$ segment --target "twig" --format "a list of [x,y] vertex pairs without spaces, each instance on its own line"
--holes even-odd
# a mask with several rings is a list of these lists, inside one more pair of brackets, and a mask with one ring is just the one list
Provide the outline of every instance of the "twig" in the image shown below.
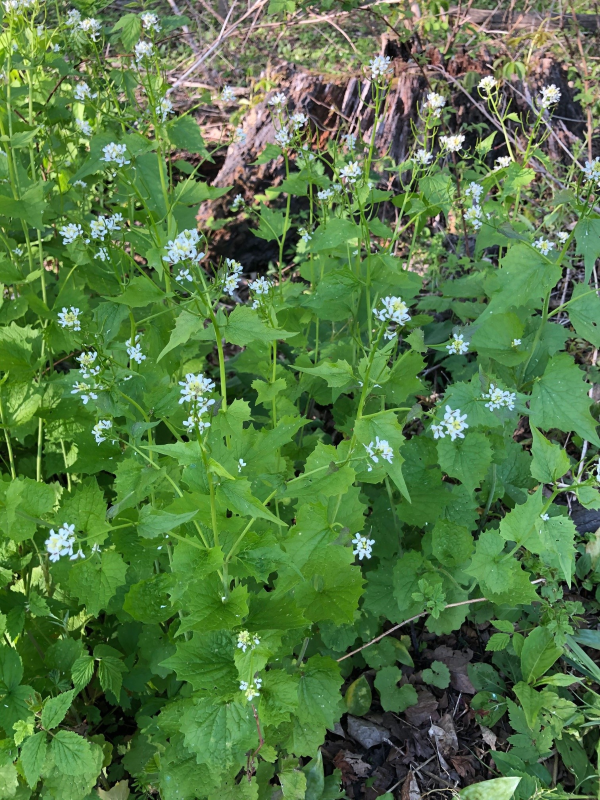
[[[405,625],[415,621],[421,617],[429,615],[430,611],[424,611],[395,625],[387,631],[376,637],[365,644],[338,659],[337,662],[340,662],[360,652],[375,643],[386,637]],[[474,603],[487,602],[487,598],[482,597],[445,605],[444,610],[451,608],[467,605]],[[531,582],[534,585],[547,582],[545,578],[541,578]]]
[[[191,33],[187,25],[182,25],[182,30],[185,38],[188,44],[194,53],[197,54],[200,48]],[[175,15],[180,16],[184,16],[174,0],[167,0],[168,3],[172,10]]]

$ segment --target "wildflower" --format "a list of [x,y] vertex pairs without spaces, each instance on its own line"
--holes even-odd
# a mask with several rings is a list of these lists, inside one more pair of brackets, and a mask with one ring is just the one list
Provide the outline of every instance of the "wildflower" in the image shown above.
[[484,405],[491,410],[500,409],[498,408],[506,407],[513,411],[516,398],[516,394],[503,390],[491,382],[488,393],[483,393],[482,397],[490,401]]
[[222,90],[220,98],[223,103],[229,104],[235,102],[236,97],[234,91],[232,87],[227,84]]
[[198,263],[204,256],[204,252],[198,252],[197,245],[200,241],[200,235],[196,230],[190,229],[185,229],[174,240],[170,240],[167,245],[168,250],[167,255],[162,258],[172,265],[179,264],[181,261],[190,260]]
[[297,229],[300,236],[300,238],[306,243],[308,243],[312,238],[312,237],[305,227],[301,227]]
[[521,343],[522,340],[519,338],[514,338],[511,343],[513,347],[517,347],[522,344]]
[[169,114],[173,113],[173,107],[172,103],[169,99],[165,97],[160,100],[155,108],[155,112],[157,117],[161,122],[165,122]]
[[87,184],[85,181],[81,180],[77,180],[72,183],[72,186],[76,186],[83,189],[87,188]]
[[130,359],[138,364],[141,364],[143,360],[146,360],[146,356],[142,353],[141,346],[139,343],[140,335],[136,333],[135,339],[131,339],[126,343],[126,347],[127,353]]
[[428,165],[433,159],[433,154],[427,151],[423,148],[419,148],[413,156],[413,159],[415,162],[424,166]]
[[100,21],[93,18],[89,18],[82,20],[79,24],[79,29],[88,34],[91,40],[95,42],[99,40],[102,25]]
[[[378,463],[380,457],[391,464],[394,456],[393,449],[386,440],[380,440],[377,435],[375,442],[372,441],[369,445],[364,445],[368,455],[374,463]],[[369,472],[373,469],[369,464]]]
[[5,0],[4,4],[6,12],[9,13],[12,11],[17,13],[21,13],[34,5],[34,0]]
[[411,318],[406,304],[401,297],[388,296],[382,299],[383,308],[378,310],[374,308],[373,313],[376,318],[383,322],[391,322],[400,325],[406,324]]
[[458,134],[450,136],[441,136],[440,141],[441,145],[449,152],[458,152],[461,148],[465,140],[465,136],[461,134]]
[[330,188],[326,188],[317,192],[317,198],[322,201],[328,200],[334,196],[334,191]]
[[241,472],[242,468],[248,465],[246,463],[241,457],[239,460],[238,458],[238,472]]
[[548,521],[549,519],[549,514],[547,513],[542,513],[540,516],[540,518],[544,521]]
[[66,24],[69,27],[77,27],[81,21],[81,13],[76,9],[72,9],[67,13]]
[[72,306],[71,305],[70,310],[65,307],[62,310],[58,315],[58,321],[60,326],[64,328],[71,328],[77,332],[81,330],[81,326],[79,318],[80,310]]
[[468,418],[466,414],[461,416],[460,409],[453,410],[446,404],[446,411],[443,422],[446,427],[446,432],[453,442],[457,438],[464,438],[464,433],[462,432],[470,426],[464,421]]
[[97,444],[104,442],[107,437],[103,434],[112,428],[112,422],[109,420],[99,420],[96,424],[92,429],[92,433],[94,437]]
[[429,92],[424,107],[430,111],[434,117],[439,117],[441,113],[441,110],[445,107],[446,103],[446,99],[442,96],[434,92]]
[[446,344],[446,348],[450,354],[455,354],[460,355],[464,354],[468,351],[469,347],[468,342],[464,342],[463,334],[456,335],[456,333],[447,345]]
[[600,182],[600,158],[596,157],[593,161],[586,161],[585,166],[581,169],[584,173],[585,178],[589,181]]
[[69,244],[73,242],[78,238],[83,235],[83,231],[81,225],[74,223],[69,223],[61,228],[59,231],[60,234],[63,238],[63,245]]
[[506,168],[511,164],[513,160],[510,156],[503,156],[495,159],[495,165],[493,171],[497,171],[501,169]]
[[112,142],[102,148],[104,155],[102,160],[109,163],[114,162],[120,167],[131,163],[130,160],[126,160],[127,148],[125,144],[119,144]]
[[68,555],[73,556],[73,546],[75,542],[75,536],[74,532],[75,528],[74,524],[63,523],[63,524],[56,533],[52,528],[49,537],[45,542],[46,549],[49,555],[50,562],[56,562],[63,556]]
[[370,539],[357,533],[352,540],[352,544],[354,545],[353,554],[358,556],[361,561],[364,558],[370,559],[372,554],[372,547],[375,543],[375,540]]
[[108,260],[109,260],[109,253],[107,249],[103,247],[102,246],[94,256],[94,259],[98,259],[104,262]]
[[346,146],[351,150],[355,149],[357,138],[355,134],[348,133],[344,135],[343,134],[342,138]]
[[345,180],[350,184],[354,184],[362,174],[362,169],[360,165],[357,161],[354,161],[344,167],[340,172],[340,177]]
[[284,93],[278,92],[269,99],[268,104],[273,107],[282,107],[287,104],[287,99]]
[[482,224],[482,208],[478,205],[474,205],[466,211],[464,215],[465,221],[470,224],[476,229],[481,228]]
[[552,84],[543,88],[540,95],[538,97],[538,102],[541,108],[545,110],[559,102],[561,96],[561,92],[556,85]]
[[206,422],[201,419],[199,413],[191,413],[188,419],[183,422],[183,426],[187,429],[188,436],[192,429],[197,427],[201,435],[204,431],[204,430],[211,426],[210,422]]
[[567,232],[562,231],[557,233],[557,238],[562,245],[564,245],[567,241],[569,237],[569,233]]
[[77,394],[82,393],[81,396],[84,405],[86,405],[90,399],[96,400],[98,397],[89,385],[82,382],[77,382],[73,387],[71,394]]
[[92,546],[91,551],[92,554],[101,552],[101,548],[99,544],[96,543]]
[[[180,386],[184,387],[181,391],[181,397],[178,403],[190,402],[195,403],[204,402],[204,395],[214,390],[215,386],[214,382],[210,379],[205,377],[202,373],[195,375],[192,372],[185,375],[185,380],[178,382]],[[207,402],[208,406],[213,404],[214,400]]]
[[79,81],[75,87],[74,92],[74,98],[78,101],[83,102],[87,99],[92,99],[97,97],[97,93],[92,93],[86,81]]
[[290,122],[291,126],[294,131],[298,130],[308,124],[309,120],[308,116],[301,112],[297,112],[292,114],[290,118]]
[[538,240],[534,241],[533,246],[540,251],[543,255],[547,255],[555,246],[553,242],[546,240],[541,236]]
[[224,292],[231,296],[236,291],[243,269],[242,265],[238,262],[232,259],[226,258],[226,264],[228,271],[224,281]]
[[377,56],[371,60],[369,64],[369,68],[371,73],[371,79],[374,81],[378,81],[389,76],[392,71],[391,62],[391,58],[388,56]]
[[255,678],[254,681],[249,683],[245,681],[240,681],[240,691],[242,691],[248,701],[252,701],[254,698],[259,696],[262,680],[259,678]]
[[89,378],[90,376],[94,376],[98,374],[100,370],[99,366],[93,366],[98,356],[97,351],[87,351],[89,352],[84,352],[77,356],[77,360],[80,365],[80,372],[84,378]]
[[175,278],[175,280],[181,283],[185,280],[192,283],[193,279],[189,269],[180,269],[178,274]]
[[234,141],[240,144],[244,144],[246,142],[247,136],[242,126],[238,126],[235,131],[234,136]]
[[490,93],[496,88],[497,84],[496,79],[492,76],[486,76],[480,81],[478,85],[478,89],[485,94],[489,96]]
[[76,125],[83,134],[87,136],[91,136],[93,132],[90,123],[84,120],[76,119],[75,120]]
[[60,47],[58,44],[54,44],[52,48],[52,51],[55,53],[59,53],[60,51]]
[[262,277],[260,277],[248,284],[249,288],[257,297],[254,298],[252,308],[258,308],[261,304],[260,296],[268,295],[273,286],[272,282]]
[[435,439],[441,438],[445,438],[446,432],[445,432],[442,424],[432,424],[431,429]]
[[134,48],[135,58],[136,63],[140,63],[143,59],[151,56],[153,52],[154,48],[152,42],[142,40],[137,42]]
[[157,33],[160,32],[161,28],[159,23],[159,19],[157,15],[153,13],[146,12],[146,13],[141,14],[140,20],[141,19],[142,28],[147,31],[153,31]]
[[245,204],[244,198],[241,194],[237,194],[234,199],[231,207],[232,211],[236,212],[243,208]]
[[471,198],[474,204],[478,204],[481,197],[484,191],[482,186],[476,182],[470,182],[465,191],[465,196]]
[[237,648],[241,649],[244,654],[248,648],[253,649],[260,644],[260,638],[255,634],[251,634],[246,630],[242,630],[238,635]]
[[292,136],[290,132],[286,126],[284,126],[279,130],[278,130],[274,137],[276,142],[280,147],[284,148],[288,147],[292,140]]

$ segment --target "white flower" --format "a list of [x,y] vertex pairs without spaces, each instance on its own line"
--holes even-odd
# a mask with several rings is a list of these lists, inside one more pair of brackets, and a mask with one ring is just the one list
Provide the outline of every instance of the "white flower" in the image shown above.
[[112,428],[112,421],[108,420],[99,420],[93,428],[92,433],[94,437],[97,444],[104,442],[107,438],[104,433]]
[[297,112],[292,114],[290,118],[290,124],[293,130],[298,130],[308,124],[309,120],[308,116],[301,112]]
[[72,9],[67,13],[66,24],[69,27],[77,27],[81,21],[81,14],[77,9]]
[[377,81],[389,76],[392,71],[392,67],[391,65],[392,61],[390,57],[386,56],[377,56],[370,61],[369,66],[372,80]]
[[63,524],[56,533],[52,528],[49,537],[45,542],[46,549],[49,555],[49,561],[54,562],[59,560],[61,556],[73,556],[73,546],[75,542],[75,536],[74,532],[75,528],[74,524],[63,523]]
[[468,342],[465,342],[463,334],[456,335],[456,333],[446,346],[446,348],[450,354],[455,354],[460,355],[464,354],[469,351],[469,346]]
[[[375,442],[372,441],[369,445],[363,445],[367,452],[368,457],[370,457],[374,463],[378,463],[380,457],[390,463],[392,463],[394,455],[393,449],[386,440],[380,440],[377,435]],[[369,466],[369,471],[371,471],[373,467]]]
[[160,32],[161,28],[159,23],[159,19],[157,15],[153,13],[146,12],[142,14],[140,18],[143,29],[149,31]]
[[457,438],[464,438],[464,435],[463,431],[470,426],[464,421],[468,418],[466,414],[461,416],[459,409],[453,411],[450,406],[446,405],[446,411],[443,422],[446,427],[446,432],[453,442]]
[[282,107],[287,104],[287,99],[285,94],[279,92],[274,95],[269,99],[268,104],[274,107]]
[[374,316],[382,322],[392,322],[400,325],[404,325],[412,318],[408,312],[408,307],[401,297],[391,296],[386,296],[382,300],[383,309],[373,309]]
[[484,405],[491,410],[500,409],[498,408],[506,407],[513,411],[516,398],[516,394],[503,390],[491,382],[488,393],[483,393],[482,397],[490,401]]
[[248,465],[246,463],[241,457],[239,460],[238,458],[238,472],[241,472],[242,468]]
[[478,89],[488,96],[497,85],[496,79],[492,76],[486,76],[480,81],[478,85]]
[[163,256],[163,259],[172,265],[174,265],[186,260],[190,260],[194,262],[198,262],[205,256],[204,252],[198,252],[197,245],[201,238],[197,230],[187,229],[181,232],[174,240],[170,240],[167,245],[167,256]]
[[415,162],[421,165],[426,166],[431,162],[433,158],[433,153],[427,152],[424,148],[420,148],[412,157]]
[[305,227],[301,227],[297,229],[300,236],[300,238],[306,243],[308,243],[312,238],[312,237]]
[[593,161],[586,161],[584,166],[582,170],[587,181],[600,182],[600,158],[596,157]]
[[512,163],[513,159],[509,156],[498,157],[495,161],[495,165],[492,171],[497,171],[501,169],[506,168]]
[[87,184],[85,181],[81,180],[75,180],[72,184],[72,186],[76,186],[83,189],[87,188]]
[[108,251],[105,247],[101,247],[98,251],[94,256],[94,259],[98,259],[104,262],[108,260],[110,256]]
[[87,351],[89,352],[84,352],[77,356],[77,360],[80,365],[80,372],[83,377],[86,378],[97,375],[100,370],[99,366],[93,366],[98,356],[97,351]]
[[557,233],[557,238],[562,245],[564,245],[567,241],[569,237],[569,233],[564,231],[562,231]]
[[514,338],[511,343],[513,347],[518,347],[521,343],[521,339],[517,338]]
[[[215,383],[210,379],[205,377],[202,373],[195,375],[192,373],[187,373],[184,381],[180,381],[179,385],[183,387],[181,391],[181,397],[178,403],[191,402],[195,404],[201,402],[205,403],[204,395],[214,391]],[[215,401],[208,401],[207,405],[212,405]]]
[[540,95],[538,97],[538,102],[542,109],[547,109],[551,106],[559,102],[561,96],[561,92],[556,85],[552,84],[543,88]]
[[60,52],[60,48],[59,44],[54,44],[52,47],[52,51],[55,53],[59,53]]
[[78,101],[83,102],[87,99],[92,99],[97,97],[99,95],[96,93],[92,93],[86,81],[81,81],[76,84],[74,91],[74,98]]
[[358,556],[361,561],[364,558],[370,559],[372,554],[372,547],[375,543],[375,540],[370,539],[357,533],[352,540],[352,544],[354,545],[353,554]]
[[143,59],[151,56],[154,50],[152,42],[142,40],[138,41],[134,47],[135,59],[136,63],[140,63]]
[[465,222],[472,225],[476,229],[480,229],[482,225],[482,208],[478,205],[473,205],[464,213]]
[[225,293],[231,296],[233,295],[237,288],[243,269],[242,265],[233,259],[226,258],[226,264],[228,272],[224,280],[224,289]]
[[185,280],[189,282],[193,282],[193,277],[188,269],[180,269],[178,274],[175,278],[175,280],[181,283]]
[[259,696],[262,680],[259,678],[255,678],[254,681],[249,683],[245,681],[240,681],[240,691],[242,691],[248,701],[252,701],[254,698]]
[[270,290],[273,288],[273,284],[270,280],[260,277],[254,281],[250,282],[248,286],[252,293],[257,296],[254,299],[252,307],[257,309],[261,304],[262,302],[260,298],[269,294]]
[[197,426],[200,433],[202,434],[204,430],[211,426],[210,422],[206,422],[201,419],[199,413],[193,413],[189,415],[188,419],[183,422],[183,426],[187,429],[188,436],[192,430]]
[[99,544],[96,543],[92,546],[91,551],[92,554],[101,552],[101,548]]
[[228,104],[235,102],[236,98],[235,93],[232,87],[227,84],[222,90],[220,97],[221,101]]
[[13,11],[17,13],[21,13],[25,10],[33,6],[35,0],[5,0],[4,5],[7,13]]
[[330,188],[326,188],[317,192],[317,198],[322,201],[328,200],[334,196],[334,191]]
[[120,224],[123,220],[122,214],[118,213],[108,217],[101,216],[94,220],[90,224],[90,234],[93,239],[99,239],[103,241],[105,237],[111,232],[121,230]]
[[260,638],[255,634],[250,634],[247,630],[243,630],[238,634],[237,647],[245,653],[248,648],[252,651],[254,648],[260,644]]
[[81,20],[79,24],[79,29],[88,34],[91,40],[95,42],[99,40],[100,33],[102,28],[102,24],[99,20],[92,18],[86,18],[88,19]]
[[348,132],[347,134],[343,135],[342,138],[344,142],[348,149],[352,150],[356,147],[357,136]]
[[360,165],[357,161],[353,161],[340,170],[340,177],[344,180],[351,184],[355,183],[362,174],[362,169]]
[[245,204],[244,198],[243,198],[242,194],[237,194],[234,199],[231,207],[232,211],[236,212],[243,208]]
[[130,160],[126,160],[127,148],[125,144],[118,144],[113,142],[103,147],[103,155],[102,160],[109,163],[114,162],[119,166],[127,165],[131,163]]
[[445,107],[446,103],[446,99],[442,96],[434,92],[428,92],[427,99],[423,106],[430,111],[435,117],[439,117],[441,113],[441,110]]
[[544,521],[548,521],[549,519],[549,514],[547,513],[542,513],[540,516],[540,518]]
[[442,424],[432,424],[431,429],[435,439],[441,438],[445,438],[446,434]]
[[76,118],[75,122],[77,126],[82,133],[87,136],[92,136],[93,131],[89,122]]
[[234,136],[234,141],[240,144],[244,144],[246,142],[247,136],[242,126],[238,126],[235,131]]
[[538,240],[534,241],[533,246],[540,251],[543,255],[547,255],[555,246],[553,242],[546,240],[541,236]]
[[279,130],[277,131],[274,137],[276,142],[280,147],[285,148],[291,143],[293,136],[285,125]]
[[173,107],[172,102],[167,98],[165,97],[160,100],[155,108],[155,112],[157,117],[161,122],[165,122],[169,114],[173,113]]
[[24,252],[23,250],[24,249],[19,246],[15,247],[13,252],[18,256],[22,256]]
[[79,318],[80,310],[72,306],[69,309],[63,306],[62,310],[58,315],[58,322],[61,327],[66,328],[71,328],[75,331],[81,331],[81,326]]
[[450,152],[458,152],[461,148],[465,140],[465,136],[461,134],[458,134],[450,136],[440,136],[440,142],[443,147]]
[[60,234],[63,238],[63,245],[69,244],[73,242],[78,238],[83,235],[83,231],[81,225],[73,223],[69,223],[61,228],[59,231]]
[[126,342],[126,348],[129,358],[134,361],[138,364],[141,364],[144,359],[145,361],[147,357],[142,353],[141,346],[139,343],[140,335],[136,333],[135,339],[131,339]]
[[465,191],[465,196],[471,198],[473,202],[477,205],[484,191],[482,186],[476,182],[470,182]]
[[74,386],[70,394],[77,394],[81,392],[81,398],[85,406],[90,399],[97,400],[98,396],[89,385],[82,382],[77,382]]

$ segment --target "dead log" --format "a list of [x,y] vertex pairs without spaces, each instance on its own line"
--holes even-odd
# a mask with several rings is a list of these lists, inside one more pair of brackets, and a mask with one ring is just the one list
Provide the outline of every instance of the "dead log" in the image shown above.
[[509,9],[499,10],[470,9],[466,10],[456,6],[449,9],[449,16],[459,24],[471,23],[479,27],[481,31],[490,34],[505,34],[514,31],[528,31],[532,33],[541,30],[563,30],[576,25],[583,30],[600,33],[600,15],[594,14],[575,14],[575,20],[571,13],[551,13],[531,12],[525,13]]

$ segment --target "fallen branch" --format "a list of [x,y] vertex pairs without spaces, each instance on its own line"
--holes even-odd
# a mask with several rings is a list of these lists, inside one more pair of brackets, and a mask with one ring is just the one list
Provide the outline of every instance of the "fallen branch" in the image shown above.
[[514,30],[535,32],[540,29],[547,30],[562,30],[569,27],[576,21],[577,25],[581,28],[589,31],[600,32],[600,15],[594,14],[565,14],[532,12],[524,13],[508,9],[500,10],[470,9],[466,12],[459,7],[453,7],[448,11],[450,18],[455,17],[460,24],[471,23],[478,26],[486,33],[506,33]]

